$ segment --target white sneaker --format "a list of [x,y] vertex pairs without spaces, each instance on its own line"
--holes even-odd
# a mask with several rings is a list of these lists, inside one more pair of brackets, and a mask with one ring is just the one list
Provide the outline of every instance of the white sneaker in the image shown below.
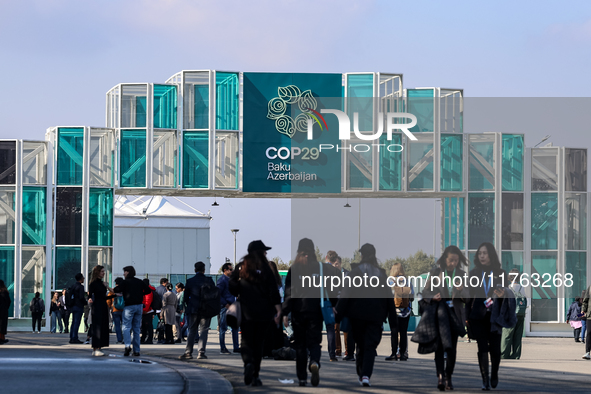
[[371,386],[369,380],[370,379],[366,376],[363,376],[360,382],[362,386],[368,387]]
[[97,357],[104,356],[104,353],[102,351],[98,350],[95,351],[94,350],[92,355]]
[[581,358],[588,360],[590,360],[591,359],[591,355],[590,352],[588,352]]

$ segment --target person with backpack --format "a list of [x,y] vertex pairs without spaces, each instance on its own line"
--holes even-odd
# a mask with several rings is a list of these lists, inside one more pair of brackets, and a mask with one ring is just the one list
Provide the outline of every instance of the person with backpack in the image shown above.
[[[116,336],[116,344],[123,344],[122,321],[123,311],[125,306],[125,302],[122,295],[118,295],[111,290],[108,295],[107,300],[108,307],[111,309],[111,313],[113,324],[115,330]],[[115,279],[115,286],[119,286],[123,282],[123,278],[119,277]]]
[[391,267],[390,274],[390,279],[393,283],[389,283],[393,293],[396,310],[396,314],[388,317],[391,327],[391,355],[385,358],[386,361],[397,360],[406,361],[408,358],[408,337],[407,333],[411,312],[411,305],[414,298],[414,288],[406,276],[402,264],[396,263]]
[[220,310],[220,301],[219,290],[215,285],[212,278],[205,276],[205,264],[201,261],[197,261],[194,266],[196,275],[186,281],[184,295],[185,312],[188,317],[188,330],[187,342],[184,354],[179,357],[182,360],[193,359],[192,354],[196,340],[199,342],[198,347],[199,354],[197,359],[206,359],[205,348],[211,317],[216,316]]
[[581,305],[582,305],[581,300],[578,296],[571,304],[567,313],[566,318],[566,323],[569,324],[574,331],[574,338],[575,342],[580,342],[580,338],[582,325],[581,320],[582,320]]
[[70,329],[70,344],[82,344],[83,342],[79,340],[78,333],[84,312],[84,308],[87,304],[83,283],[84,281],[84,277],[82,273],[77,273],[75,277],[76,282],[66,290],[66,296],[65,296],[67,308],[71,311],[72,319],[72,323]]
[[[146,286],[152,291],[148,294],[144,294],[143,299],[142,324],[140,344],[153,344],[153,333],[154,335],[153,321],[154,315],[160,311],[162,307],[161,299],[155,291],[155,287],[151,285],[148,278],[144,278],[143,281]],[[160,309],[155,309],[154,307],[158,308],[159,305]]]
[[516,312],[517,322],[515,326],[511,328],[502,328],[501,350],[502,358],[505,359],[520,359],[521,354],[523,333],[525,325],[524,323],[527,307],[527,299],[524,288],[520,283],[520,271],[515,268],[510,271],[508,278],[513,283],[509,287],[515,297],[516,303]]
[[[41,333],[41,322],[43,314],[45,310],[44,300],[40,298],[40,293],[36,292],[34,297],[30,304],[30,309],[32,316],[32,327],[33,333],[38,332],[36,333]],[[34,329],[37,324],[37,331]]]
[[263,386],[259,376],[261,361],[263,356],[264,344],[272,319],[277,326],[280,322],[281,308],[281,300],[278,287],[266,257],[267,250],[272,249],[259,240],[251,242],[248,246],[248,253],[235,268],[230,278],[229,287],[231,294],[240,298],[241,314],[241,351],[244,367],[244,381],[245,385]]

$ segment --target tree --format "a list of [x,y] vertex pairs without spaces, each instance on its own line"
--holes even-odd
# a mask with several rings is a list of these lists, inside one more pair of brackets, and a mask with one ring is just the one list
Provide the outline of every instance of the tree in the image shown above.
[[415,254],[410,256],[405,260],[403,265],[405,270],[406,275],[411,276],[417,276],[428,273],[435,265],[435,260],[433,255],[428,255],[420,249]]
[[390,275],[390,271],[393,265],[397,263],[398,263],[402,264],[405,269],[405,267],[406,259],[400,258],[401,257],[397,257],[393,259],[392,258],[388,259],[381,264],[382,268],[385,270],[387,275]]
[[275,262],[279,271],[284,270],[289,270],[291,264],[291,260],[289,263],[282,262],[284,261],[279,257],[277,256],[269,260]]
[[325,261],[325,257],[320,251],[320,250],[318,246],[316,246],[315,251],[316,257],[319,262],[323,262]]

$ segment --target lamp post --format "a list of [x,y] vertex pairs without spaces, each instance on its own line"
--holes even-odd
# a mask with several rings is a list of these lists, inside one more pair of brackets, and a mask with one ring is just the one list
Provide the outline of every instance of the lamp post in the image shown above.
[[232,234],[233,232],[234,238],[234,267],[236,264],[236,233],[240,230],[238,229],[231,229]]

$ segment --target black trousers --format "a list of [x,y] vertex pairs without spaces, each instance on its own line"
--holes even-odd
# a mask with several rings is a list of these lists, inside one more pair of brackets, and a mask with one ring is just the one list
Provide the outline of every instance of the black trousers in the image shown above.
[[[323,320],[322,316],[314,318],[302,317],[292,315],[292,323],[294,342],[294,347],[296,351],[296,371],[299,380],[307,380],[307,372],[309,365],[313,362],[320,364],[322,334]],[[308,352],[310,357],[308,364]]]
[[357,373],[359,377],[367,376],[369,379],[372,375],[376,354],[377,356],[376,350],[381,340],[382,332],[382,323],[356,319],[350,319],[355,342],[357,345],[357,354],[356,359]]
[[[447,376],[451,376],[453,373],[456,361],[458,337],[456,336],[452,336],[452,349],[443,349],[443,345],[440,338],[438,340],[438,344],[437,349],[435,353],[435,359],[436,369],[437,375],[444,374]],[[447,365],[445,365],[444,353],[447,352]]]
[[154,333],[153,324],[153,319],[154,313],[150,313],[142,315],[141,339],[141,343],[149,343],[153,342],[153,331]]
[[391,329],[391,342],[392,354],[396,354],[399,347],[400,349],[400,356],[404,356],[408,348],[408,333],[407,333],[410,317],[410,315],[404,318],[401,318],[394,314],[394,317],[391,313],[388,317]]
[[174,341],[172,325],[168,324],[165,324],[165,339],[166,343],[174,343]]
[[590,352],[591,350],[591,319],[587,319],[587,323],[586,340],[585,342],[586,352]]
[[64,325],[64,332],[67,333],[69,332],[69,327],[70,311],[65,309],[61,311]]
[[254,372],[253,377],[256,378],[259,376],[261,360],[263,355],[264,343],[268,333],[269,327],[269,321],[249,321],[243,319],[241,325],[241,352],[244,365],[251,364],[254,366]]
[[37,323],[37,331],[41,331],[41,323],[43,312],[32,312],[32,330],[35,331],[35,327]]

